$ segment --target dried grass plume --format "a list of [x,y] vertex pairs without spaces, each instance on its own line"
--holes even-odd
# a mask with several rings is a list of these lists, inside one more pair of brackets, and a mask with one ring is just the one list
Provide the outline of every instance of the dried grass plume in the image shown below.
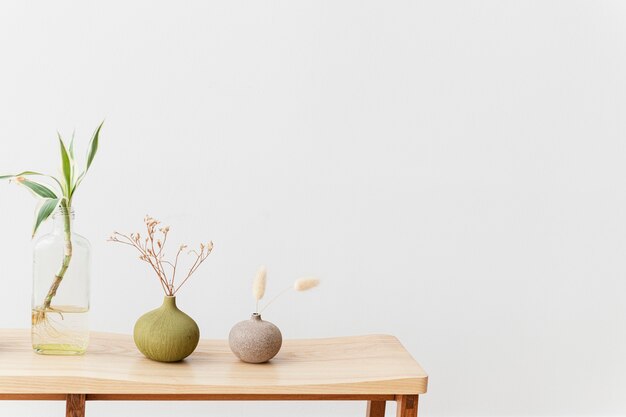
[[267,270],[265,266],[261,266],[258,271],[255,279],[253,283],[253,295],[256,301],[256,311],[258,314],[259,308],[259,302],[263,297],[265,293],[266,285]]
[[265,267],[261,267],[258,272],[253,285],[253,292],[256,302],[256,313],[259,314],[272,304],[274,301],[287,292],[293,290],[301,292],[314,288],[320,284],[320,280],[316,278],[301,278],[295,281],[293,285],[291,285],[281,291],[273,298],[259,311],[259,300],[264,296],[265,292],[267,271]]
[[319,279],[313,278],[301,278],[297,280],[296,280],[294,284],[294,289],[297,291],[305,291],[313,288],[319,285],[320,281]]

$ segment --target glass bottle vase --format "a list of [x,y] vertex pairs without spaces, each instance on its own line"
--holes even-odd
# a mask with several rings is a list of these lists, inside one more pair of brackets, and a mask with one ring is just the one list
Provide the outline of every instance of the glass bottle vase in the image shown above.
[[90,245],[87,239],[73,232],[74,211],[61,205],[53,215],[53,231],[37,240],[34,246],[33,257],[32,321],[31,334],[33,350],[39,354],[58,355],[80,355],[86,351],[89,337],[88,322],[90,283]]

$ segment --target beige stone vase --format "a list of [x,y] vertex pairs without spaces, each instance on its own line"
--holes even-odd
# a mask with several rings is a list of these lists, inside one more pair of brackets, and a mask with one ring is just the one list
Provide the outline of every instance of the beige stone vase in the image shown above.
[[255,312],[250,319],[237,323],[231,330],[229,336],[229,345],[231,350],[240,360],[250,363],[263,363],[272,359],[279,351],[282,345],[282,335],[278,327],[270,322],[262,320],[261,315]]

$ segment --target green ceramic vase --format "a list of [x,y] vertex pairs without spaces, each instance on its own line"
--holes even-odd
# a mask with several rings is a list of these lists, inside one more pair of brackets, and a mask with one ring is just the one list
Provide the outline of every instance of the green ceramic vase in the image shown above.
[[174,362],[183,360],[195,350],[199,341],[200,333],[196,322],[186,314],[177,308],[175,296],[165,296],[162,306],[145,314],[138,319],[134,328],[134,341],[140,352],[150,359],[162,362]]

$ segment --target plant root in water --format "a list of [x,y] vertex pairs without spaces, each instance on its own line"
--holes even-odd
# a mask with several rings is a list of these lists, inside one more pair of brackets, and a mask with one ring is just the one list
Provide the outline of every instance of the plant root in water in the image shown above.
[[78,354],[83,353],[87,346],[88,338],[87,322],[88,308],[72,306],[57,306],[46,309],[38,308],[32,309],[32,329],[33,347],[40,353],[67,354]]

